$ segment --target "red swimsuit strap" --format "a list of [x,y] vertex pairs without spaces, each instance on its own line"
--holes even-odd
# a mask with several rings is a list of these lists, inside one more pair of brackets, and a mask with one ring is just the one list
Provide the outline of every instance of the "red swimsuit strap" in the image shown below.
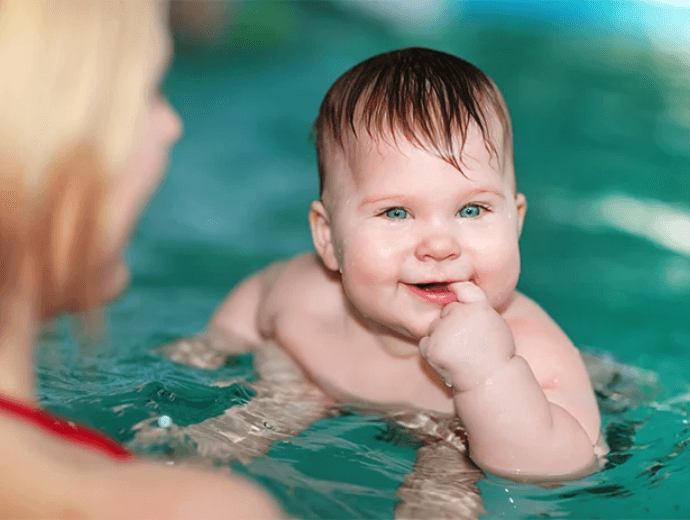
[[124,460],[133,458],[132,453],[127,450],[113,440],[93,430],[78,425],[72,422],[61,419],[28,404],[0,394],[0,413],[9,413],[28,423],[38,426],[45,431],[73,443],[102,452],[116,459]]

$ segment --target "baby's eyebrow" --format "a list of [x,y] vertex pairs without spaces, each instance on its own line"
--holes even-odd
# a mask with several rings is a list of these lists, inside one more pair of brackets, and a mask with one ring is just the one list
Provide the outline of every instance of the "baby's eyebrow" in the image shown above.
[[388,202],[398,204],[403,204],[407,203],[410,199],[409,195],[399,194],[387,194],[382,196],[370,198],[363,199],[358,206],[363,207],[369,205],[374,205],[383,202]]
[[[384,202],[395,204],[405,205],[411,203],[414,199],[414,197],[407,194],[398,194],[392,193],[374,197],[366,198],[359,203],[359,207],[364,207],[370,205],[375,205]],[[504,193],[499,189],[491,187],[480,187],[460,193],[459,198],[468,200],[483,195],[487,195],[499,198],[503,200],[506,198]]]
[[501,198],[505,198],[505,194],[500,190],[496,188],[490,187],[479,187],[469,191],[462,196],[469,198],[475,197],[479,195],[492,195]]

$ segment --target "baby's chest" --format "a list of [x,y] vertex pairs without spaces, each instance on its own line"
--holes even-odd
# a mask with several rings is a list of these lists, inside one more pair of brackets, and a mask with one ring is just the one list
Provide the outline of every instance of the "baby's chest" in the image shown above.
[[423,362],[417,357],[401,359],[394,358],[378,350],[379,346],[365,345],[337,336],[327,329],[320,330],[313,328],[302,327],[298,330],[290,328],[282,330],[276,340],[301,367],[307,377],[335,399],[342,401],[355,401],[382,404],[401,404],[453,414],[454,407],[451,393],[432,380],[422,368]]

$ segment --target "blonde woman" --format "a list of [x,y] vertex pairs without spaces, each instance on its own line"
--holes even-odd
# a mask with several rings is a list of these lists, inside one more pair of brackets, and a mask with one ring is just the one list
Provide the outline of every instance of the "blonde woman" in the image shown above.
[[169,468],[141,460],[98,433],[51,416],[37,405],[34,376],[35,333],[42,321],[65,312],[82,312],[94,309],[120,294],[128,283],[128,270],[121,255],[141,212],[159,182],[171,147],[180,136],[181,124],[177,115],[157,91],[171,53],[166,21],[167,7],[162,3],[140,0],[0,0],[0,285],[0,518],[53,518],[106,519],[145,518],[267,518],[279,516],[279,511],[267,495],[239,478],[188,468]]

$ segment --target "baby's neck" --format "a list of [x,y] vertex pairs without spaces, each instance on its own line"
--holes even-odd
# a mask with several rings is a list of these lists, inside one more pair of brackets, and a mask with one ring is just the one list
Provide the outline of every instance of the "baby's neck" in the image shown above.
[[413,342],[412,340],[390,335],[383,334],[375,338],[382,348],[389,354],[395,357],[406,358],[419,355],[419,349],[417,343]]
[[407,358],[419,355],[418,345],[415,340],[400,335],[391,330],[368,321],[361,317],[357,312],[353,312],[351,308],[348,314],[347,324],[348,334],[352,337],[354,341],[366,341],[375,343],[382,351],[393,357],[400,358]]

